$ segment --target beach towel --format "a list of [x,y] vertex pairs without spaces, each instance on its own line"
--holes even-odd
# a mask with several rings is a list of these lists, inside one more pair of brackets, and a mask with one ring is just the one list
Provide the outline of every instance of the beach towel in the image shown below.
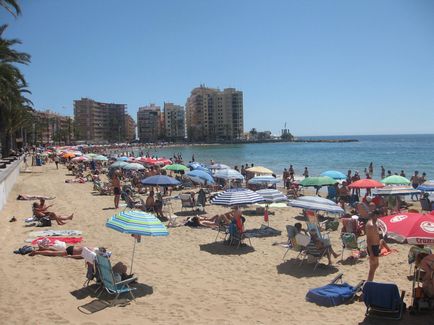
[[29,236],[33,238],[42,237],[60,236],[63,237],[71,237],[78,236],[82,235],[82,231],[76,230],[44,230],[42,231],[33,231],[29,233]]
[[36,245],[40,240],[47,239],[48,241],[48,246],[50,246],[54,245],[55,241],[60,241],[69,244],[76,244],[82,242],[83,238],[84,237],[64,237],[56,236],[50,237],[52,236],[48,236],[46,237],[40,237],[32,240],[31,244],[34,245]]
[[250,229],[245,231],[244,234],[248,237],[266,237],[277,236],[281,235],[281,231],[264,225],[260,225],[262,226],[258,229]]

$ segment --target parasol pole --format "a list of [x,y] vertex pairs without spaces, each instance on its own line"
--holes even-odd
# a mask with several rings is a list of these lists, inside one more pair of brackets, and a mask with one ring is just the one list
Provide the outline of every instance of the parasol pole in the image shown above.
[[134,243],[132,256],[131,263],[130,274],[132,274],[133,264],[135,252],[136,242],[137,241],[136,237],[132,237],[134,238]]

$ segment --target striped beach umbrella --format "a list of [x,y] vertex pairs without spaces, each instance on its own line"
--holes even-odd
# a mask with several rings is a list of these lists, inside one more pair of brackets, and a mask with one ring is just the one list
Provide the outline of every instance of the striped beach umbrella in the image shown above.
[[280,182],[280,180],[270,175],[264,175],[262,176],[257,176],[252,178],[247,182],[250,184],[276,184]]
[[393,185],[389,185],[382,188],[374,189],[372,193],[374,194],[372,195],[409,195],[420,194],[421,192],[420,190],[416,189],[415,189],[411,186],[406,185],[408,186],[402,185],[404,186]]
[[260,190],[256,191],[256,193],[261,195],[267,203],[268,202],[281,202],[288,201],[288,198],[281,192],[275,189],[262,189],[264,190]]
[[109,218],[106,222],[106,227],[113,229],[122,233],[130,234],[135,236],[134,244],[131,263],[131,274],[132,272],[133,262],[134,258],[136,242],[140,236],[168,236],[168,230],[161,221],[152,214],[141,211],[131,210],[127,211],[120,212],[113,216]]
[[242,180],[245,178],[239,172],[233,169],[220,169],[222,170],[217,170],[213,175],[213,177],[228,180]]
[[262,202],[264,201],[264,198],[260,195],[248,189],[230,189],[216,196],[210,203],[218,205],[230,206],[247,205]]
[[[332,201],[328,200],[334,204],[330,204],[327,202],[322,202],[320,201],[316,202],[313,200],[310,201],[306,200],[301,200],[301,198],[293,200],[290,200],[288,204],[293,207],[299,208],[307,210],[318,211],[323,211],[338,214],[344,214],[345,212],[342,208]],[[315,197],[310,197],[313,198]]]
[[431,180],[427,181],[417,187],[418,190],[426,192],[430,191],[434,191],[434,180]]

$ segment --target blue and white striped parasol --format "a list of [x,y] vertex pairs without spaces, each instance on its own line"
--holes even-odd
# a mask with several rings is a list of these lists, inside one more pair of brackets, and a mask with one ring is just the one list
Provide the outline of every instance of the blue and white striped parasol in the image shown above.
[[211,202],[212,204],[229,206],[246,205],[262,202],[264,201],[264,198],[260,195],[248,189],[229,189],[215,197]]
[[[332,201],[328,200],[334,204],[329,204],[326,202],[323,203],[306,200],[302,200],[300,197],[300,199],[290,200],[288,203],[290,206],[303,209],[317,211],[323,211],[338,214],[344,214],[345,212],[342,208]],[[301,198],[305,198],[307,197],[303,197]],[[325,200],[327,199],[323,199],[321,200]],[[315,197],[310,197],[313,198]]]
[[434,190],[434,180],[429,180],[418,186],[417,189],[418,190],[426,192],[433,192]]
[[252,178],[247,182],[250,184],[276,184],[280,182],[280,180],[270,175],[264,175],[262,176],[257,176]]
[[213,175],[213,177],[228,180],[242,180],[245,178],[239,172],[233,169],[220,169],[222,170],[217,170]]
[[261,195],[267,203],[268,202],[284,202],[289,201],[287,197],[282,193],[279,191],[275,189],[262,189],[264,190],[260,190],[256,191],[256,193]]

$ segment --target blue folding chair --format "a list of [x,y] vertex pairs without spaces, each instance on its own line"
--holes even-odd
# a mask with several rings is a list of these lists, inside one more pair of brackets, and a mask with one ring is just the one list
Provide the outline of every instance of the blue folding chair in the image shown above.
[[398,288],[395,284],[388,283],[366,282],[363,288],[363,296],[364,302],[367,308],[365,315],[368,316],[385,318],[398,320],[402,318],[402,315],[406,308],[403,299],[406,291],[402,291],[400,296]]
[[[350,285],[347,283],[342,283],[342,278],[344,274],[340,273],[327,285],[318,288],[310,289],[306,295],[306,300],[317,304],[321,306],[329,307],[336,306],[342,304],[347,303],[353,300],[357,293],[360,291],[364,281],[360,281],[355,287]],[[339,280],[341,283],[338,283]]]

